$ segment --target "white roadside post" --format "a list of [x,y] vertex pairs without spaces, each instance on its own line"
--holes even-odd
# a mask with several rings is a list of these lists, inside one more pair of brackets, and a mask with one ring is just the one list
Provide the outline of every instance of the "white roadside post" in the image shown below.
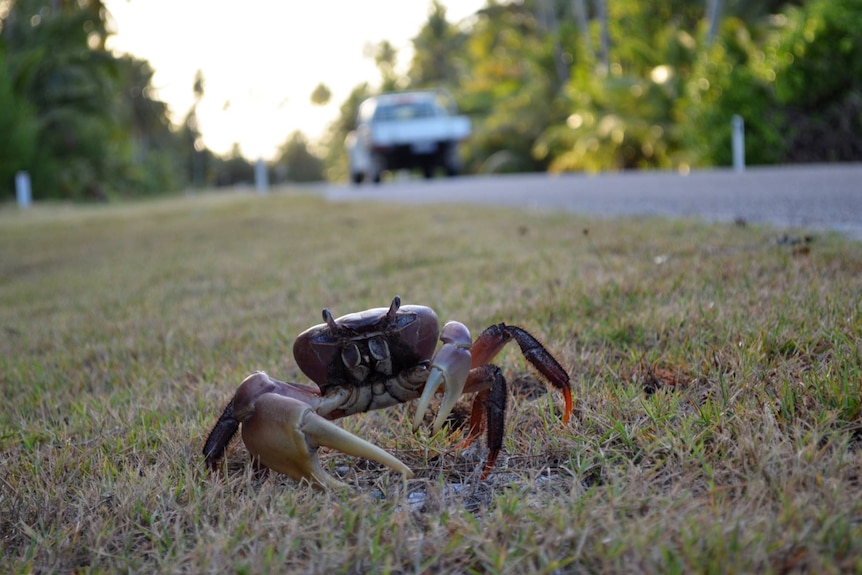
[[268,190],[268,178],[266,164],[262,158],[256,162],[255,169],[255,186],[258,194],[265,195]]
[[32,205],[31,182],[29,173],[25,171],[18,171],[15,178],[17,203],[20,208],[28,208]]
[[745,169],[745,153],[744,130],[744,121],[741,116],[735,114],[732,118],[732,145],[733,167],[735,172],[743,172]]

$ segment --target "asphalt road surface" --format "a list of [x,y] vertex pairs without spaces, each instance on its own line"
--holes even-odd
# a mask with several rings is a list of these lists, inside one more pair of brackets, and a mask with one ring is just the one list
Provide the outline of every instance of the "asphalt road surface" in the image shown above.
[[365,184],[358,186],[327,186],[324,192],[330,201],[372,200],[387,203],[465,203],[523,207],[548,211],[564,211],[602,217],[625,216],[655,216],[677,218],[696,218],[719,222],[742,221],[773,226],[779,229],[835,230],[862,242],[862,164],[828,165],[750,168],[740,173],[729,170],[694,171],[686,175],[670,172],[629,172],[595,175],[569,174],[557,176],[541,174],[474,176],[426,181],[397,178],[379,185]]

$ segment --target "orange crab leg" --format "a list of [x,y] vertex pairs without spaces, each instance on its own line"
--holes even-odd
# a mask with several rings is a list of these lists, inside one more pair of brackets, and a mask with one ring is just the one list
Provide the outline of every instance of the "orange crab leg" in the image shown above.
[[[569,421],[573,408],[573,403],[570,379],[565,370],[557,361],[534,337],[525,330],[519,327],[500,323],[487,328],[477,339],[471,348],[472,367],[476,368],[490,363],[508,342],[513,338],[517,342],[523,355],[533,367],[537,369],[546,381],[554,387],[562,392],[565,403],[565,408],[562,419],[564,424]],[[472,376],[468,381],[465,392],[477,391],[490,385],[490,381],[480,378],[471,385]]]
[[472,366],[464,388],[464,393],[476,393],[472,406],[469,432],[460,447],[468,447],[486,428],[489,453],[481,478],[486,477],[494,466],[502,445],[507,392],[506,382],[500,369],[490,363],[511,339],[515,339],[528,362],[536,368],[548,383],[562,392],[565,403],[563,422],[568,422],[573,408],[573,403],[569,376],[552,355],[531,335],[520,327],[500,324],[487,328],[471,346]]
[[470,426],[467,436],[461,444],[462,449],[468,447],[487,428],[487,444],[489,452],[481,478],[485,479],[493,467],[502,448],[507,397],[507,387],[506,382],[499,367],[489,364],[471,370],[470,379],[474,387],[479,389],[472,403]]

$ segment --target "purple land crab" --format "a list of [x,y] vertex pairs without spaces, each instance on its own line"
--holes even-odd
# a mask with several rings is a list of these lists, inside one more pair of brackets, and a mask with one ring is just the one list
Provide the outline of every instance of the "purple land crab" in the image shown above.
[[[207,438],[203,452],[210,469],[217,469],[229,444],[241,426],[241,438],[256,463],[319,487],[336,487],[344,484],[323,470],[316,453],[320,445],[376,461],[411,478],[413,472],[396,457],[334,424],[331,420],[419,399],[413,423],[414,432],[419,428],[433,396],[442,390],[443,398],[431,430],[438,432],[462,394],[474,394],[470,425],[464,445],[469,445],[487,428],[488,454],[482,477],[490,472],[502,447],[508,385],[500,368],[490,363],[509,341],[515,339],[523,354],[551,386],[561,391],[565,401],[564,424],[572,413],[572,396],[569,375],[556,359],[526,329],[501,323],[488,327],[474,342],[464,324],[451,320],[440,329],[437,315],[431,308],[419,305],[402,305],[397,295],[388,308],[375,308],[334,318],[327,308],[323,310],[324,323],[309,328],[296,338],[292,352],[299,367],[318,387],[276,380],[263,372],[252,373],[241,383]],[[435,351],[439,334],[442,346]]]

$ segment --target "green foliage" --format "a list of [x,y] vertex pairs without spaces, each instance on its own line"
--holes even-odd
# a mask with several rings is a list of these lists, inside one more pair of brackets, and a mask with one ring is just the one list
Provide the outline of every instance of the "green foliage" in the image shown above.
[[848,91],[859,91],[862,87],[862,0],[811,0],[802,7],[791,7],[783,18],[787,21],[780,34],[767,44],[767,52],[775,69],[775,92],[779,103],[797,105],[810,109],[826,106],[839,99]]
[[[744,119],[747,163],[760,164],[801,161],[859,161],[862,150],[862,0],[772,0],[755,3],[725,0],[718,27],[708,20],[708,2],[662,0],[649,4],[632,0],[606,2],[607,20],[596,3],[556,0],[490,1],[463,26],[448,22],[444,7],[432,1],[426,22],[413,41],[414,55],[405,80],[410,87],[447,87],[463,112],[471,116],[475,133],[462,147],[467,171],[580,170],[593,171],[644,168],[668,169],[731,164],[731,119],[738,114]],[[577,20],[577,8],[590,5],[583,20]],[[388,76],[387,85],[406,83]],[[607,53],[602,39],[609,38]]]
[[121,178],[117,178],[117,184],[126,196],[151,195],[158,195],[178,190],[185,181],[182,164],[176,152],[170,147],[155,147],[140,153],[142,155],[125,166],[126,170]]
[[437,0],[433,0],[429,12],[428,20],[413,40],[413,56],[407,75],[410,87],[419,88],[440,88],[453,89],[457,87],[463,75],[463,59],[459,58],[466,36],[447,20],[445,7]]
[[397,89],[399,80],[395,70],[397,61],[397,49],[388,41],[385,39],[371,49],[371,56],[374,60],[381,74],[381,91],[385,92]]
[[480,12],[466,42],[466,58],[471,72],[465,76],[456,97],[463,110],[474,119],[474,135],[464,144],[464,155],[467,168],[474,171],[533,171],[545,168],[544,159],[535,158],[532,151],[536,140],[546,128],[561,119],[555,100],[557,87],[549,42],[540,34],[537,22],[527,5],[490,5]]
[[710,49],[699,52],[683,97],[678,101],[674,111],[677,119],[677,133],[683,143],[685,161],[697,166],[731,165],[731,121],[734,114],[740,115],[745,121],[746,161],[752,164],[768,164],[780,162],[786,154],[786,142],[781,130],[786,117],[775,100],[772,84],[774,72],[757,66],[763,59],[763,53],[747,27],[740,19],[728,18],[722,25],[720,34]]
[[34,196],[54,196],[70,198],[101,198],[105,193],[103,185],[110,169],[109,144],[113,135],[114,109],[111,91],[117,70],[112,57],[105,52],[91,49],[89,32],[99,18],[91,7],[76,9],[67,7],[54,11],[43,9],[33,2],[20,2],[14,6],[3,28],[3,36],[6,41],[9,67],[17,94],[32,104],[38,118],[38,155],[33,175]]
[[788,158],[793,161],[858,161],[862,156],[862,33],[862,0],[811,0],[801,7],[788,9],[782,30],[766,46],[766,64],[775,70],[775,98],[787,111]]
[[327,179],[332,180],[346,179],[348,175],[348,162],[344,145],[347,134],[356,128],[356,116],[360,103],[373,94],[369,84],[363,83],[354,87],[348,97],[340,107],[338,117],[331,123],[323,140],[323,145],[326,151],[324,162],[325,175]]
[[[397,72],[395,47],[385,40],[367,49],[380,71],[379,86],[360,85],[349,95],[323,141],[325,174],[338,180],[347,176],[344,138],[353,126],[357,104],[373,92],[403,87],[446,88],[473,122],[474,135],[461,149],[466,171],[599,170],[729,165],[731,118],[736,113],[745,119],[748,164],[807,161],[859,161],[862,149],[862,0],[773,0],[755,3],[727,0],[715,38],[706,13],[709,3],[667,0],[647,4],[633,0],[605,1],[606,17],[597,3],[560,0],[491,0],[467,22],[451,23],[441,2],[431,0],[427,20],[413,40],[413,56],[405,76]],[[12,174],[23,167],[31,171],[35,196],[81,199],[157,193],[180,188],[190,181],[197,186],[241,181],[251,164],[239,157],[218,158],[203,147],[193,107],[180,131],[169,124],[166,105],[152,96],[152,70],[148,63],[106,52],[109,14],[101,0],[6,0],[0,28],[0,123],[5,139],[0,145],[0,195],[9,196]],[[332,95],[322,82],[311,95],[312,101],[325,104]],[[192,85],[196,103],[204,96],[205,80],[199,72]],[[313,153],[292,161],[313,165]],[[577,6],[589,7],[580,22],[576,17]],[[297,158],[303,155],[302,142],[294,142]]]
[[[610,169],[652,168],[670,168],[678,162],[679,144],[674,131],[673,110],[687,81],[696,52],[697,40],[686,30],[689,19],[680,17],[663,19],[647,18],[639,10],[615,22],[616,34],[627,38],[613,54],[609,69],[597,64],[588,53],[577,62],[562,98],[568,113],[564,123],[552,125],[537,143],[534,151],[537,156],[550,158],[549,167],[552,171],[585,170],[591,172]],[[618,29],[627,24],[631,30]]]
[[128,195],[151,195],[179,189],[185,181],[183,166],[184,151],[181,136],[173,130],[168,117],[167,105],[153,97],[152,79],[154,72],[148,62],[125,56],[118,60],[119,72],[118,89],[115,95],[120,124],[128,129],[128,134],[122,147],[118,147],[117,152],[124,155],[124,172],[117,182],[118,188]]
[[736,18],[725,19],[715,43],[710,49],[699,52],[685,96],[676,107],[678,131],[688,157],[694,165],[727,165],[731,162],[730,119],[734,113],[744,117],[747,161],[753,164],[804,161],[857,161],[862,155],[862,46],[858,32],[862,23],[862,4],[857,0],[816,1],[792,8],[770,20],[772,24],[753,27]]
[[3,51],[0,48],[0,135],[0,199],[14,195],[14,177],[19,170],[33,171],[33,161],[35,156],[38,128],[32,107],[14,93]]
[[313,104],[322,106],[327,104],[330,100],[332,95],[331,91],[327,85],[323,83],[319,83],[312,92],[310,99]]
[[26,168],[31,172],[34,198],[105,199],[121,195],[153,194],[177,189],[184,184],[182,141],[172,129],[167,114],[167,106],[153,97],[151,83],[153,72],[148,63],[129,57],[119,57],[106,51],[108,12],[100,0],[17,0],[6,4],[0,28],[0,97],[3,101],[0,119],[4,134],[12,134],[0,146],[11,146],[16,152],[2,154],[0,189],[5,196],[10,171]]

